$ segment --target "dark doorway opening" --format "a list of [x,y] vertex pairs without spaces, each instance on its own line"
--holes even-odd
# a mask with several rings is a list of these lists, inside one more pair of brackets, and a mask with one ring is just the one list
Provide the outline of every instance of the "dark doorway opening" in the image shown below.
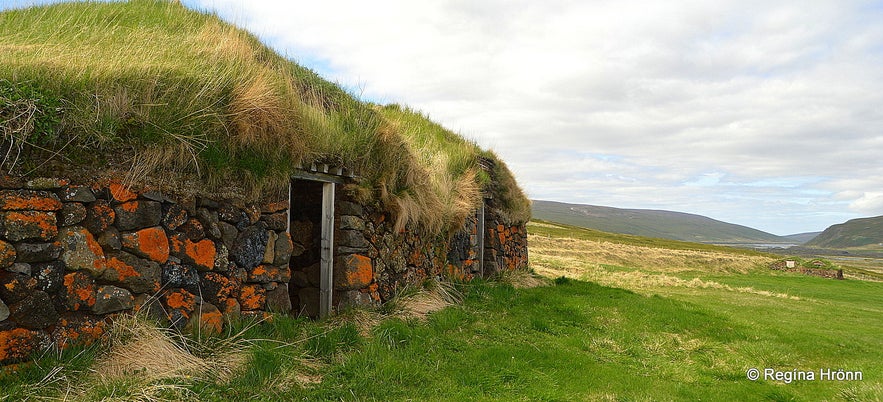
[[314,318],[319,316],[320,308],[321,273],[321,243],[323,182],[296,179],[291,181],[290,210],[290,224],[289,228],[294,250],[289,265],[292,272],[292,278],[289,284],[289,293],[294,314]]

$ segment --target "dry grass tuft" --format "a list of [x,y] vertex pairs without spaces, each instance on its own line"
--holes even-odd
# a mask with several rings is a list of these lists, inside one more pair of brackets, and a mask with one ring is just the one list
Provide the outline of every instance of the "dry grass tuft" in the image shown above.
[[505,270],[498,273],[497,277],[495,279],[500,282],[507,283],[518,289],[532,288],[549,285],[549,279],[538,275],[531,271],[527,270],[515,270],[511,271]]
[[438,311],[450,306],[462,304],[463,294],[457,289],[454,284],[443,280],[431,279],[426,282],[422,288],[414,290],[413,289],[405,289],[393,300],[389,302],[394,306],[391,315],[399,317],[404,319],[413,318],[424,320],[433,312]]

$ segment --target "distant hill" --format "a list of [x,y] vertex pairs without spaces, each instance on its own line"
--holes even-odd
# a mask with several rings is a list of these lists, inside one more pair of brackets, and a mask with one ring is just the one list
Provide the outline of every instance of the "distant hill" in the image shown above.
[[864,218],[853,219],[841,224],[832,225],[805,245],[809,247],[830,248],[845,248],[869,246],[883,244],[883,216]]
[[823,232],[808,232],[783,236],[782,237],[788,241],[793,243],[802,244],[809,242],[817,236]]
[[577,204],[571,204],[549,201],[533,200],[532,216],[538,219],[594,229],[608,232],[704,243],[788,243],[792,241],[776,235],[744,226],[723,222],[699,215],[661,210],[629,209]]

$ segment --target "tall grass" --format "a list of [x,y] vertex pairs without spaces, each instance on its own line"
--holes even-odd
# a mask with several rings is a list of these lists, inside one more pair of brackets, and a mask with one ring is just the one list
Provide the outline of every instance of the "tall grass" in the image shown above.
[[[212,16],[192,11],[170,1],[133,0],[127,3],[69,3],[0,12],[0,115],[4,147],[13,156],[3,159],[3,168],[23,174],[112,175],[125,174],[130,182],[157,186],[181,192],[197,192],[251,200],[285,193],[290,175],[301,165],[316,162],[345,166],[361,175],[360,195],[381,202],[398,213],[397,224],[419,223],[436,232],[457,225],[481,202],[480,189],[490,184],[479,168],[476,156],[489,153],[410,109],[393,106],[382,107],[366,104],[311,71],[275,54],[253,36]],[[527,219],[526,199],[501,161],[501,171],[495,173],[507,203],[519,209],[512,216]]]

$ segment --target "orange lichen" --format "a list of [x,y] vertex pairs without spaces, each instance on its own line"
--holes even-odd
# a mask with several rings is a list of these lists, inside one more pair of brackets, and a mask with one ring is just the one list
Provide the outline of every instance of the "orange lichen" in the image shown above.
[[239,299],[241,309],[246,310],[256,310],[262,308],[265,303],[266,299],[265,291],[261,285],[252,284],[250,285],[243,285]]
[[131,213],[135,213],[138,209],[140,205],[139,201],[129,201],[131,202],[126,202],[120,205],[121,209],[125,211]]
[[184,310],[185,316],[189,316],[189,312],[193,311],[195,307],[195,296],[189,292],[182,290],[176,290],[166,294],[166,305],[170,308]]
[[102,321],[85,320],[81,321],[73,321],[64,318],[60,319],[52,336],[58,345],[63,349],[77,345],[83,345],[87,346],[99,339],[106,333],[106,323]]
[[68,306],[73,310],[78,310],[82,307],[90,307],[94,305],[96,301],[96,294],[93,282],[88,275],[78,271],[64,276],[63,282],[66,289],[68,300]]
[[110,257],[106,262],[107,269],[113,271],[115,274],[115,278],[109,279],[105,276],[106,280],[112,280],[120,282],[124,281],[129,278],[137,277],[141,275],[136,271],[134,267],[115,257]]
[[214,268],[216,249],[213,241],[209,239],[204,239],[198,242],[194,242],[182,236],[173,236],[171,239],[171,248],[173,253],[180,258],[194,264],[210,270]]
[[267,213],[273,213],[281,211],[289,208],[289,201],[279,201],[277,202],[270,202],[265,204],[261,206],[261,211]]
[[221,332],[224,320],[220,310],[214,309],[209,311],[202,310],[198,318],[200,328],[204,331],[206,331],[212,334],[217,334]]
[[22,328],[17,328],[7,331],[0,331],[0,362],[13,361],[25,359],[33,352],[36,347],[38,342],[35,341],[36,333],[32,331]]
[[122,235],[122,242],[124,247],[135,250],[150,259],[159,263],[165,263],[168,259],[170,251],[169,239],[167,238],[164,229],[157,227],[148,228],[129,234]]
[[6,222],[18,222],[24,226],[35,227],[39,229],[38,237],[45,240],[53,239],[58,233],[58,228],[56,224],[56,219],[54,214],[50,212],[24,211],[14,211],[6,214]]
[[39,191],[28,191],[24,193],[8,190],[0,191],[0,209],[7,210],[23,210],[46,211],[56,211],[62,209],[62,203],[57,199],[50,195],[50,193]]
[[137,196],[137,194],[133,192],[127,187],[118,182],[114,181],[109,183],[108,187],[111,193],[112,197],[118,201],[123,202],[134,200]]
[[361,288],[370,284],[373,280],[373,271],[371,259],[365,256],[359,255],[351,255],[344,258],[344,264],[346,264],[346,268],[344,272],[346,287]]

